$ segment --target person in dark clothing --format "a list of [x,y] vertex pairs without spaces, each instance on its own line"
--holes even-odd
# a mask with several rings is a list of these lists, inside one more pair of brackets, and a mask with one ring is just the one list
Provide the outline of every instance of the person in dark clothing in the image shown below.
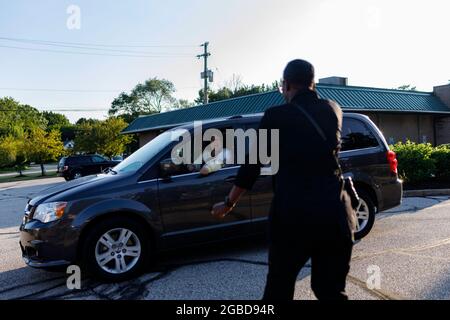
[[[260,129],[279,129],[279,170],[274,176],[274,194],[269,219],[269,268],[263,300],[293,300],[295,284],[299,272],[306,262],[311,258],[311,287],[318,300],[347,300],[345,292],[346,278],[350,268],[354,226],[350,217],[354,214],[348,194],[344,191],[338,164],[337,157],[340,147],[340,138],[342,123],[342,111],[335,102],[320,99],[315,91],[313,66],[305,60],[294,60],[288,64],[284,71],[282,92],[287,104],[269,108],[265,113],[260,123]],[[224,202],[219,203],[214,206],[211,213],[218,218],[224,217],[232,211],[241,196],[246,190],[250,190],[261,172],[262,163],[242,165],[238,173],[235,184]],[[326,137],[326,142],[299,108],[304,108],[322,129]]]

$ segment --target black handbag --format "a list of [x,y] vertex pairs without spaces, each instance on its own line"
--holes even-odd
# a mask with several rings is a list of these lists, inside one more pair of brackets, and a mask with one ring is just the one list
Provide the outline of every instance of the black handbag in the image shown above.
[[328,140],[321,127],[307,111],[298,104],[294,104],[305,116],[313,126],[324,141],[328,146],[330,150],[333,154],[337,165],[341,182],[342,188],[346,191],[350,198],[352,207],[356,212],[359,208],[360,204],[360,199],[358,194],[354,186],[353,181],[351,177],[344,177],[343,172],[334,148],[328,144]]

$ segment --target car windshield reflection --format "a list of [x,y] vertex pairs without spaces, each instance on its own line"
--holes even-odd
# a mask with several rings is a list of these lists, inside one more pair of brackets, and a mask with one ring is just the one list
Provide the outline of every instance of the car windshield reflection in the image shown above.
[[119,164],[115,168],[114,166],[114,171],[118,173],[123,173],[136,172],[149,161],[165,148],[172,142],[172,131],[168,131],[163,133],[151,141],[143,147],[134,153]]

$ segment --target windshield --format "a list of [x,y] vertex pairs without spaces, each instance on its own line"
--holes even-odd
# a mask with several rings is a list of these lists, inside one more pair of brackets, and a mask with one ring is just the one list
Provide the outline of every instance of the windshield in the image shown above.
[[163,133],[151,141],[143,147],[131,155],[115,167],[114,166],[114,171],[118,173],[135,172],[143,166],[150,160],[165,148],[172,142],[172,131],[168,131]]

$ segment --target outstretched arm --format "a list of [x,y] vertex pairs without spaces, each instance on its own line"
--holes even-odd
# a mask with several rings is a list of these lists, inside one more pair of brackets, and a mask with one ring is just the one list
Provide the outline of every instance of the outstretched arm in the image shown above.
[[244,189],[235,185],[236,186],[233,186],[227,198],[227,203],[223,202],[217,203],[212,209],[211,214],[217,218],[224,218],[227,214],[231,212],[239,200],[241,196],[245,193],[246,189]]
[[[255,182],[259,176],[261,172],[261,164],[258,160],[258,164],[246,164],[242,166],[239,170],[236,180],[235,184],[226,198],[224,202],[221,202],[214,205],[211,212],[212,215],[218,218],[223,218],[233,210],[240,198],[245,192],[246,190],[250,190]],[[261,121],[259,128],[262,129],[269,129],[267,111]]]

